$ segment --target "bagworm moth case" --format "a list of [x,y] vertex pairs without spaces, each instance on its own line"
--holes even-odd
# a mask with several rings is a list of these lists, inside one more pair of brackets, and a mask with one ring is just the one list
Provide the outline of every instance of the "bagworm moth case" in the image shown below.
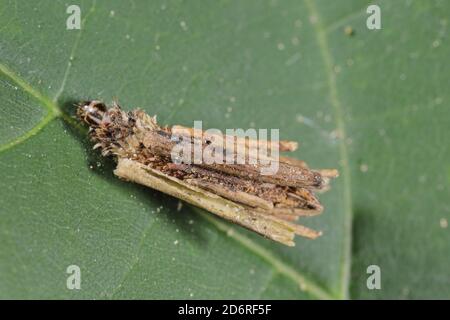
[[[290,141],[265,141],[233,136],[221,136],[181,126],[161,127],[156,123],[156,117],[151,117],[140,109],[125,113],[116,103],[109,109],[100,101],[90,101],[79,104],[77,112],[78,117],[90,126],[90,137],[95,143],[94,148],[100,148],[103,156],[113,155],[117,161],[117,167],[114,172],[120,178],[153,188],[211,212],[221,217],[273,240],[293,247],[295,234],[314,239],[322,233],[294,223],[299,217],[319,214],[323,209],[313,191],[327,190],[330,178],[338,177],[337,170],[310,170],[304,161],[286,157],[272,157],[272,153],[262,157],[264,161],[252,158],[263,147],[279,151],[294,151],[297,147],[297,143]],[[173,149],[181,142],[201,149],[224,146],[224,153],[233,160],[237,159],[236,150],[245,150],[244,163],[239,163],[221,162],[193,162],[173,161]],[[277,171],[269,175],[261,174],[262,166],[268,161],[277,161]]]

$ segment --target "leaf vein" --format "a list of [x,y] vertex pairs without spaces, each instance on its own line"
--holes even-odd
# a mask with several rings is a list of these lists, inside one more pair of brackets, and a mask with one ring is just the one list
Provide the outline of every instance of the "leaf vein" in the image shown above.
[[154,220],[150,220],[145,227],[143,231],[143,235],[141,237],[137,250],[137,254],[135,258],[131,263],[129,269],[125,271],[121,279],[116,287],[112,289],[111,293],[108,296],[112,299],[118,292],[125,282],[128,277],[132,272],[136,266],[140,261],[140,255],[145,243],[145,240],[151,229],[155,223],[155,221]]
[[72,68],[74,56],[79,44],[81,37],[83,28],[89,16],[95,11],[96,1],[97,0],[94,0],[93,4],[84,18],[81,22],[81,28],[79,31],[75,40],[69,56],[69,60],[67,64],[61,84],[60,88],[59,89],[56,93],[53,99],[54,102],[58,102],[57,101],[63,92],[64,89],[71,69]]
[[210,214],[205,214],[197,208],[193,208],[201,216],[215,226],[216,228],[225,233],[233,239],[238,242],[254,254],[260,257],[273,267],[277,272],[289,278],[299,285],[299,288],[319,299],[327,300],[336,299],[333,295],[323,288],[318,284],[289,265],[282,261],[269,250],[258,244],[228,225],[228,224],[221,221]]
[[353,217],[351,187],[351,182],[348,149],[346,143],[346,131],[343,113],[343,108],[339,99],[336,77],[333,68],[333,58],[328,43],[327,32],[322,23],[321,18],[313,0],[304,0],[305,3],[311,16],[315,16],[317,20],[314,26],[317,41],[324,65],[328,81],[329,93],[329,98],[335,114],[337,128],[340,134],[339,152],[341,161],[342,171],[344,197],[343,202],[344,209],[343,230],[344,228],[343,254],[341,259],[340,274],[341,283],[340,286],[340,293],[343,299],[349,299],[349,286],[351,267],[352,233],[352,221]]

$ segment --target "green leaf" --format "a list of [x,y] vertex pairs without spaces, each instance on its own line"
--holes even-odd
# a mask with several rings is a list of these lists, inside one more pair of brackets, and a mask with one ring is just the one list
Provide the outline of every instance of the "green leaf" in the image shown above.
[[[59,1],[26,2],[0,0],[0,89],[2,105],[0,109],[0,298],[273,298],[277,299],[390,298],[450,298],[449,184],[450,180],[449,118],[450,82],[448,32],[450,3],[442,1],[376,1],[381,8],[382,30],[368,30],[366,25],[368,1],[107,1],[76,1],[81,9],[81,30],[66,30],[67,4]],[[320,196],[327,210],[320,216],[303,221],[308,225],[324,231],[324,236],[312,242],[298,237],[295,249],[276,244],[186,204],[177,211],[178,201],[148,188],[124,182],[113,176],[114,163],[98,155],[73,117],[73,102],[93,98],[109,102],[117,97],[126,110],[139,107],[159,117],[159,123],[192,126],[194,120],[203,120],[205,128],[279,128],[283,139],[299,140],[301,147],[294,155],[316,168],[339,168],[341,175],[326,194]],[[369,290],[366,285],[368,265],[380,266],[382,290]],[[67,290],[67,266],[78,265],[81,271],[81,290]]]

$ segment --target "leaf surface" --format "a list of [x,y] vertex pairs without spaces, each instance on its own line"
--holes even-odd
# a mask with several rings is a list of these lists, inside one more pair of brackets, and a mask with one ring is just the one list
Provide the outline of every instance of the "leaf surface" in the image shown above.
[[[372,31],[366,28],[368,1],[115,1],[80,1],[82,30],[66,30],[67,4],[59,1],[42,1],[39,5],[21,1],[0,1],[0,90],[2,105],[0,111],[0,298],[238,298],[311,299],[344,298],[450,298],[450,250],[448,194],[450,190],[449,103],[448,29],[450,4],[442,1],[378,1],[382,14],[382,30]],[[294,154],[316,168],[338,168],[341,173],[329,192],[320,196],[326,210],[321,216],[303,220],[305,224],[325,232],[319,240],[298,239],[296,248],[285,248],[185,204],[179,211],[177,200],[149,189],[122,181],[113,176],[114,163],[93,151],[84,131],[73,118],[73,102],[94,98],[110,102],[116,97],[126,110],[138,107],[157,115],[160,123],[192,126],[194,120],[202,120],[205,128],[280,128],[281,138],[300,141],[300,149]],[[382,290],[367,290],[368,265],[379,265],[382,273]],[[75,264],[81,268],[81,290],[67,290],[67,266]],[[352,36],[343,30],[353,28]]]

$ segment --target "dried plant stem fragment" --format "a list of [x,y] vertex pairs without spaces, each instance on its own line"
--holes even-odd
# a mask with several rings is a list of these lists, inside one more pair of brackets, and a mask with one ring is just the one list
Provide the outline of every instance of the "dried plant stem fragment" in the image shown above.
[[175,197],[216,214],[217,215],[258,233],[266,237],[284,244],[290,246],[294,245],[293,239],[296,234],[311,238],[315,238],[321,234],[307,228],[303,228],[299,226],[271,216],[266,216],[259,212],[250,210],[233,202],[179,180],[152,169],[132,160],[124,158],[119,158],[117,167],[114,172],[120,178],[147,186]]
[[281,140],[277,142],[272,142],[272,141],[257,139],[259,140],[254,140],[247,137],[243,137],[226,135],[220,135],[209,133],[199,129],[192,128],[176,125],[171,128],[172,134],[188,137],[197,137],[208,141],[213,143],[216,142],[216,143],[220,141],[221,145],[225,146],[228,139],[234,142],[235,150],[239,145],[243,145],[247,149],[254,147],[262,148],[277,149],[281,152],[294,151],[298,148],[298,143],[294,141]]

